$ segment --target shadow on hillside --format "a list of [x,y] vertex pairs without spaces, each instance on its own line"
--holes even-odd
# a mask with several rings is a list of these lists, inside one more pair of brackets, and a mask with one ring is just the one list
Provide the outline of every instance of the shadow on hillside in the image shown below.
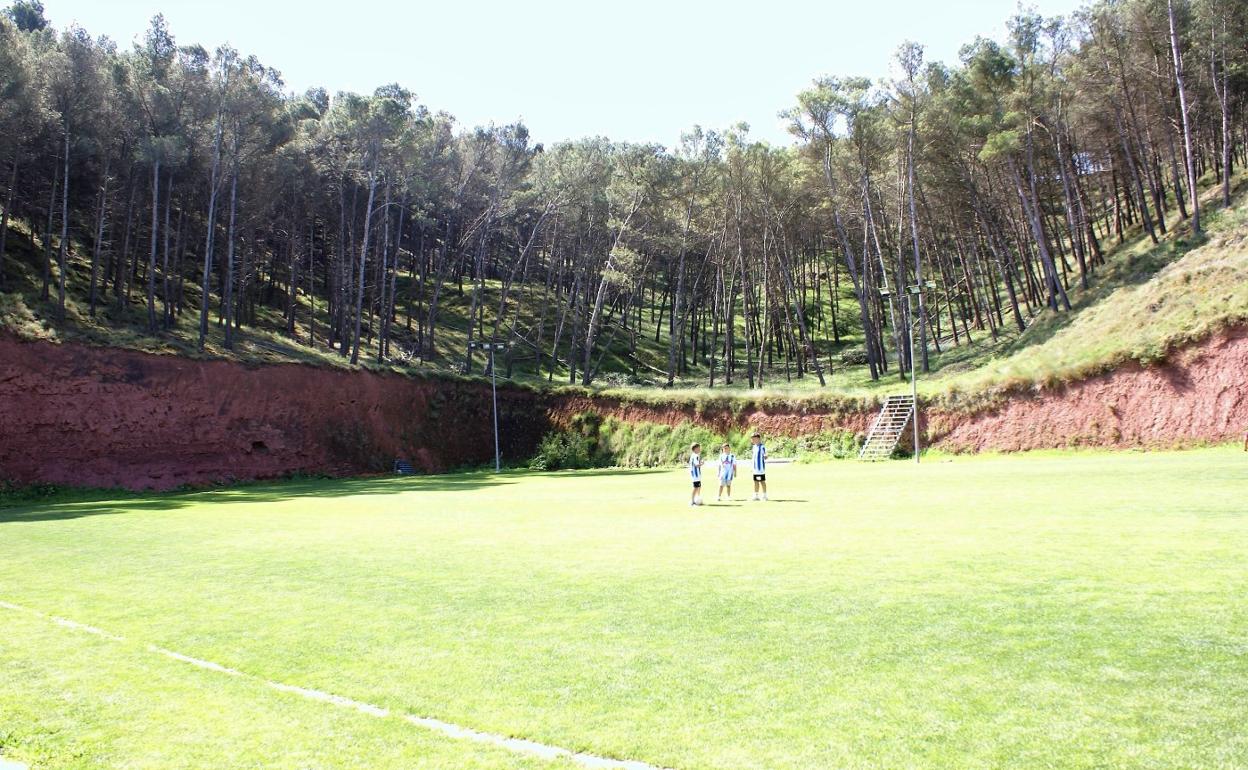
[[[0,524],[65,520],[100,515],[173,511],[198,505],[272,503],[303,499],[308,501],[371,495],[393,495],[415,492],[467,491],[515,483],[520,479],[516,475],[473,474],[343,479],[324,479],[258,483],[225,488],[129,496],[130,493],[102,490],[98,492],[66,492],[67,499],[53,499],[0,509]],[[412,510],[417,513],[421,506],[413,505]]]
[[[1181,220],[1174,211],[1168,213],[1168,232],[1155,244],[1147,244],[1148,237],[1141,225],[1134,225],[1132,234],[1121,244],[1114,241],[1101,244],[1107,251],[1107,262],[1089,275],[1088,289],[1079,288],[1077,268],[1072,261],[1071,285],[1068,292],[1072,306],[1071,312],[1055,312],[1045,309],[1035,316],[1024,333],[1010,335],[1009,342],[999,348],[1000,353],[1009,355],[1047,342],[1074,322],[1082,311],[1094,306],[1123,288],[1134,288],[1148,283],[1166,268],[1206,242],[1192,238],[1190,221]],[[1219,198],[1212,197],[1206,190],[1202,204],[1202,216],[1211,221],[1226,209]],[[1244,205],[1248,192],[1248,180],[1237,180],[1233,186],[1231,209]]]

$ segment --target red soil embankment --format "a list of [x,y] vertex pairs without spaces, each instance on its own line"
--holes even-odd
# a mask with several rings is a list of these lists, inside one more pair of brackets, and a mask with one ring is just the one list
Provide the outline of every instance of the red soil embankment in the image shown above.
[[[405,457],[426,473],[486,462],[492,457],[489,390],[484,384],[339,370],[292,364],[251,367],[225,361],[206,361],[71,344],[25,343],[0,334],[0,481],[164,489],[184,485],[278,477],[295,473],[346,475],[388,470],[392,459]],[[1248,427],[1248,328],[1222,333],[1155,366],[1127,365],[1109,373],[1063,387],[1004,395],[996,407],[971,411],[933,407],[923,412],[928,444],[953,451],[1006,451],[1075,446],[1114,448],[1179,446],[1233,440]],[[835,431],[864,432],[875,412],[857,407],[833,411],[790,402],[714,402],[699,409],[691,405],[672,407],[587,395],[544,395],[517,387],[498,392],[504,458],[530,458],[544,432],[587,410],[633,422],[698,423],[718,431],[751,427],[770,435],[800,436]]]
[[[250,368],[228,361],[206,361],[73,344],[26,343],[0,335],[0,481],[88,486],[164,489],[185,485],[268,478],[298,473],[345,475],[388,470],[394,458],[410,459],[419,470],[434,472],[493,459],[489,387],[474,383],[413,379],[397,375],[346,371],[291,364]],[[508,457],[529,457],[548,426],[536,393],[511,388],[499,390],[500,416],[507,424],[502,452]]]
[[[922,426],[926,444],[954,452],[1007,451],[1085,446],[1106,448],[1173,447],[1220,442],[1239,438],[1248,427],[1248,328],[1221,333],[1182,352],[1166,363],[1148,366],[1133,363],[1081,382],[1050,389],[1020,391],[1004,394],[996,407],[967,410],[932,407],[923,409]],[[674,425],[688,421],[720,432],[749,427],[770,435],[798,436],[837,431],[865,432],[876,412],[872,410],[823,411],[800,407],[800,402],[772,407],[754,404],[738,411],[721,405],[696,409],[692,406],[666,407],[611,398],[564,396],[552,403],[552,421],[565,426],[576,413],[589,411],[631,422],[654,422]],[[902,442],[909,444],[908,430]]]
[[551,419],[556,425],[567,426],[575,415],[586,412],[593,412],[631,423],[655,423],[675,426],[687,422],[703,426],[721,433],[748,427],[767,435],[792,437],[830,432],[865,432],[876,413],[872,410],[832,410],[788,404],[774,407],[753,403],[739,410],[717,404],[700,408],[685,404],[661,405],[636,402],[605,396],[559,395],[551,403]]
[[1149,448],[1189,446],[1240,439],[1248,428],[1248,328],[1222,332],[1177,354],[1165,363],[1151,366],[1130,363],[1105,374],[1050,390],[1010,394],[1000,407],[971,414],[934,410],[928,415],[927,430],[934,445],[955,452],[1012,451],[1060,447]]

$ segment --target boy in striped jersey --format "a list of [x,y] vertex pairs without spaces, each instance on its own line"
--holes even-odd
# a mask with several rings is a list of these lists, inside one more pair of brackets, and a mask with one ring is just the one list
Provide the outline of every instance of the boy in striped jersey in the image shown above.
[[751,435],[751,467],[753,476],[754,488],[753,500],[767,501],[766,468],[766,449],[762,441],[761,434],[756,432]]
[[701,475],[702,459],[700,453],[701,448],[699,443],[693,443],[691,447],[691,453],[688,464],[690,474],[692,481],[691,506],[698,506],[702,505],[701,494]]
[[724,443],[721,447],[721,453],[719,457],[719,491],[717,497],[717,502],[722,501],[726,491],[728,499],[731,500],[732,494],[732,483],[735,477],[736,469],[736,456],[732,453],[730,443]]

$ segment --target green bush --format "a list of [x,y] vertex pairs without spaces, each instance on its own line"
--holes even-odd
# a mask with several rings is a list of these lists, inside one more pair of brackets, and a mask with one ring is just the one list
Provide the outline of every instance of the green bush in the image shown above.
[[537,470],[551,470],[580,469],[594,467],[589,444],[586,438],[578,433],[570,431],[561,431],[548,433],[540,443],[537,454],[530,462],[530,468]]
[[867,365],[869,361],[869,357],[865,348],[851,348],[842,351],[840,358],[843,365]]
[[859,439],[854,433],[847,431],[835,431],[796,437],[774,436],[766,439],[770,455],[774,457],[791,457],[801,459],[813,459],[822,458],[847,459],[856,457],[860,447]]
[[[644,468],[677,466],[685,463],[692,443],[701,443],[705,459],[714,460],[722,443],[727,442],[739,456],[747,455],[749,450],[748,430],[743,428],[724,435],[688,421],[673,426],[661,423],[643,422],[632,423],[586,411],[574,417],[566,430],[553,431],[545,436],[530,463],[531,468],[543,470],[577,469],[603,467]],[[852,432],[826,432],[802,437],[769,436],[767,440],[770,456],[804,459],[853,458],[859,450],[858,438]]]

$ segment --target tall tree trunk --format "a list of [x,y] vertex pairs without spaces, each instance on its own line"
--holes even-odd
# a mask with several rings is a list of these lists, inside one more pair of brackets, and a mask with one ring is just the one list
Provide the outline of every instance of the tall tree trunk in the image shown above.
[[381,253],[376,278],[378,285],[375,291],[379,294],[377,362],[382,364],[385,359],[388,321],[387,314],[389,303],[388,297],[389,279],[390,229],[390,216],[392,187],[388,179],[383,200],[382,233],[380,248]]
[[162,229],[162,265],[161,269],[162,287],[163,326],[167,329],[172,326],[173,318],[170,272],[170,251],[171,211],[173,195],[173,173],[171,169],[166,176],[166,196]]
[[69,179],[70,132],[68,122],[65,123],[65,134],[61,212],[61,230],[58,254],[58,317],[63,321],[66,315],[66,294],[68,231],[68,201]]
[[10,215],[14,202],[18,168],[17,155],[15,151],[11,161],[11,168],[5,203],[3,212],[0,216],[0,289],[4,288],[5,284],[4,269],[4,261],[6,253]]
[[1193,152],[1193,143],[1183,69],[1183,60],[1177,33],[1173,0],[1167,0],[1169,29],[1174,70],[1181,110],[1185,149],[1193,233],[1198,236],[1202,234],[1199,197],[1197,183],[1197,176]]
[[370,241],[372,218],[372,210],[376,191],[378,164],[378,160],[374,158],[369,177],[369,188],[365,214],[364,225],[358,268],[358,281],[355,304],[354,328],[350,361],[353,365],[358,364],[359,358],[363,304],[365,288],[366,262]]
[[215,235],[216,209],[219,181],[221,155],[224,127],[224,111],[223,106],[218,112],[210,176],[203,269],[201,287],[199,330],[197,347],[201,352],[204,348],[208,329],[209,304]]
[[315,217],[311,216],[309,220],[309,225],[306,243],[307,263],[307,289],[309,304],[309,313],[308,317],[309,329],[308,346],[315,349],[316,345],[316,304],[314,259],[315,237]]
[[922,267],[916,205],[914,145],[916,132],[914,111],[912,107],[907,153],[908,201],[914,263],[914,277],[915,285],[918,289],[919,338],[921,345],[921,361],[922,369],[925,373],[930,371],[929,356],[927,344],[927,317],[925,292],[922,291]]
[[399,257],[402,250],[403,222],[408,203],[408,197],[406,193],[398,209],[395,236],[394,256],[390,272],[388,296],[388,304],[384,309],[383,327],[384,347],[384,353],[388,358],[391,354],[390,349],[392,334],[392,325],[395,319],[397,280],[400,266]]
[[146,291],[148,326],[149,333],[155,333],[157,329],[155,306],[155,281],[159,231],[158,222],[159,203],[160,193],[159,178],[161,162],[158,156],[153,164],[150,247],[147,274],[147,287]]
[[224,346],[228,349],[233,349],[233,338],[235,311],[234,292],[234,260],[236,243],[235,230],[238,171],[236,154],[231,179],[230,207],[227,231],[227,248],[225,277],[223,289],[222,307],[225,325],[224,334]]
[[[814,347],[813,341],[810,336],[802,303],[794,284],[789,268],[781,257],[779,268],[792,304],[793,311],[798,325],[803,356],[808,356],[811,365],[815,371],[821,387],[826,386],[823,370]],[[801,369],[803,359],[799,358],[799,374]]]
[[98,277],[100,258],[104,237],[106,217],[108,208],[109,163],[110,159],[106,154],[97,212],[95,234],[93,245],[89,295],[89,315],[94,318],[96,314],[98,291]]
[[129,170],[127,184],[129,191],[127,198],[126,219],[123,237],[123,245],[120,253],[115,260],[114,291],[115,304],[118,312],[122,311],[129,302],[129,286],[127,280],[129,273],[127,268],[133,231],[135,202],[139,186],[135,178],[135,172],[133,164]]
[[[676,270],[676,282],[672,318],[683,318],[684,307],[685,279],[685,265],[688,235],[692,219],[695,200],[695,196],[692,192],[686,204],[686,215],[682,230]],[[676,358],[678,341],[674,322],[669,330],[669,337],[666,386],[671,387],[674,383],[676,372]]]
[[1080,269],[1080,284],[1082,289],[1088,289],[1088,267],[1080,230],[1078,225],[1072,185],[1067,174],[1068,165],[1064,156],[1060,125],[1055,132],[1054,140],[1057,165],[1063,192],[1064,213],[1072,251],[1074,252]]
[[53,177],[53,182],[48,200],[46,224],[44,229],[42,249],[43,257],[42,284],[40,298],[46,302],[50,297],[51,273],[51,237],[55,208],[59,186],[60,175],[54,172]]
[[587,320],[584,341],[582,376],[582,385],[587,386],[592,383],[592,352],[601,326],[603,306],[610,283],[610,275],[614,267],[613,258],[633,217],[640,208],[643,199],[641,194],[636,194],[630,210],[619,228],[605,262],[590,314]]
[[[1223,39],[1221,43],[1221,56],[1222,62],[1220,79],[1218,68],[1218,48],[1215,31],[1210,29],[1214,36],[1211,46],[1211,80],[1214,92],[1219,104],[1221,138],[1222,190],[1223,205],[1228,208],[1231,204],[1232,140],[1230,125],[1229,65],[1227,61],[1225,37],[1227,21],[1223,17]],[[2,258],[2,249],[0,249],[0,258]]]
[[465,357],[462,371],[466,374],[472,372],[473,356],[472,348],[477,324],[477,313],[480,306],[485,277],[485,261],[492,224],[494,203],[491,201],[490,207],[484,215],[472,269],[473,286],[470,301],[468,316],[467,340],[468,346],[465,351]]
[[451,263],[450,254],[452,227],[452,217],[448,214],[445,225],[443,242],[440,250],[441,256],[433,285],[433,292],[429,304],[424,341],[423,354],[426,360],[432,360],[436,354],[435,338],[436,324],[440,306],[439,305],[441,294]]

